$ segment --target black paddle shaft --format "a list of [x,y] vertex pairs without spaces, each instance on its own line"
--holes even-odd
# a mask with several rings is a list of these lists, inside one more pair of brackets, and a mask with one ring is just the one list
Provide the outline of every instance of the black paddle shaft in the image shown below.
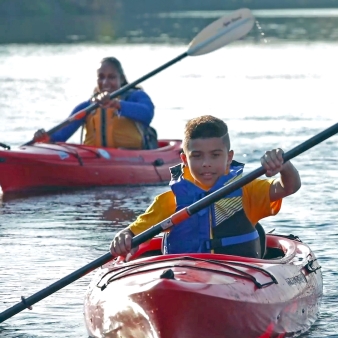
[[[26,308],[30,307],[41,300],[54,293],[92,271],[108,262],[114,257],[109,253],[107,253],[97,259],[56,282],[26,299],[23,297],[21,302],[6,310],[0,314],[0,323],[5,321]],[[249,183],[253,180],[259,177],[265,173],[265,169],[261,166],[255,170],[239,179],[205,197],[186,208],[188,216],[193,215],[211,204]],[[283,156],[285,162],[299,155],[325,140],[338,133],[338,123],[335,124],[287,152]],[[170,222],[172,226],[177,225],[172,223],[170,217],[140,234],[136,236],[132,239],[132,247],[135,247],[159,234],[165,229],[167,229]]]
[[[263,175],[266,171],[264,167],[261,166],[250,173],[235,181],[221,188],[210,194],[186,208],[188,215],[193,215],[231,193]],[[330,127],[316,135],[299,145],[287,152],[283,156],[284,162],[290,160],[306,151],[334,135],[338,132],[338,122],[336,124]],[[138,235],[133,238],[132,242],[134,247],[154,237],[165,229],[167,229],[170,222],[174,225],[171,221],[169,216],[169,218]]]
[[[187,51],[168,62],[154,70],[145,75],[138,79],[122,87],[116,91],[110,94],[110,99],[113,99],[118,97],[122,94],[133,88],[140,83],[144,81],[157,74],[163,70],[176,63],[184,58],[188,56],[188,55]],[[95,109],[99,107],[99,103],[96,102],[84,109],[87,113],[87,115],[86,116]],[[55,127],[48,131],[49,136],[61,128],[61,123],[60,125]],[[68,124],[68,120],[66,120],[65,123]]]
[[8,319],[27,308],[29,308],[36,303],[54,293],[75,281],[94,270],[110,261],[114,257],[109,253],[107,253],[83,267],[77,270],[70,274],[47,287],[43,289],[31,296],[26,299],[23,296],[21,302],[6,310],[0,314],[0,323],[1,323]]
[[[188,52],[182,54],[152,71],[138,79],[122,87],[116,91],[110,94],[110,99],[116,98],[122,94],[133,88],[140,83],[146,80],[181,60],[189,55]],[[57,131],[71,123],[74,120],[70,117],[53,128],[46,132],[49,136],[53,134]],[[99,103],[94,102],[82,111],[86,112],[86,116],[95,109],[99,107]],[[24,144],[24,146],[31,145],[36,141],[32,140]]]
[[[194,214],[198,212],[204,208],[217,201],[227,195],[249,183],[255,179],[258,178],[264,174],[266,170],[261,166],[245,176],[238,180],[216,191],[191,205],[187,208],[190,215]],[[288,161],[292,159],[315,146],[320,143],[334,135],[338,132],[338,122],[336,124],[328,128],[287,152],[283,156],[284,162]]]

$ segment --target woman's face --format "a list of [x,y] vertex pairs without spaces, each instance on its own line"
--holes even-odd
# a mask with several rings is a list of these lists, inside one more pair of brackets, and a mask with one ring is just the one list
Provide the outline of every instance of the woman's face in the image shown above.
[[121,88],[121,75],[116,68],[116,67],[111,64],[107,62],[103,62],[100,67],[97,71],[97,84],[100,92],[106,91],[110,93],[111,93]]

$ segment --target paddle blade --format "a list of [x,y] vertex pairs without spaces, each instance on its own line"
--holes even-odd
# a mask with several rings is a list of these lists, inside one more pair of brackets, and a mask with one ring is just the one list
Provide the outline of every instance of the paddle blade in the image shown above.
[[224,46],[245,36],[253,27],[255,19],[250,10],[246,8],[244,8],[233,12],[230,16],[225,16],[215,21],[206,27],[191,41],[187,54],[190,56],[194,56],[206,54],[216,50]]

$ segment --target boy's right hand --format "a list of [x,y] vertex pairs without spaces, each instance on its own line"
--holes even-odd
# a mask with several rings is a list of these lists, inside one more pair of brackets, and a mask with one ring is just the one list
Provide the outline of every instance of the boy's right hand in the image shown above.
[[41,142],[48,143],[50,140],[50,138],[46,131],[43,129],[38,129],[40,130],[36,131],[33,138],[35,142]]
[[120,231],[121,232],[116,233],[114,238],[110,245],[110,251],[111,253],[114,257],[119,256],[125,256],[129,253],[134,254],[138,249],[138,247],[132,248],[131,249],[132,239],[134,235],[128,228]]

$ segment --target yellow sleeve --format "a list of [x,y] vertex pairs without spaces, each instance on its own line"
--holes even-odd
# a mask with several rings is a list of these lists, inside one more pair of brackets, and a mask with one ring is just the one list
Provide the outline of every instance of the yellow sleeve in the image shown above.
[[243,187],[243,206],[245,213],[250,221],[254,226],[257,222],[263,218],[274,215],[278,213],[281,207],[282,203],[282,199],[272,202],[270,200],[270,187],[275,179],[256,179]]
[[138,218],[128,227],[134,235],[137,235],[169,217],[175,213],[176,206],[175,197],[172,191],[170,190],[155,197],[153,202],[142,215],[138,216]]

